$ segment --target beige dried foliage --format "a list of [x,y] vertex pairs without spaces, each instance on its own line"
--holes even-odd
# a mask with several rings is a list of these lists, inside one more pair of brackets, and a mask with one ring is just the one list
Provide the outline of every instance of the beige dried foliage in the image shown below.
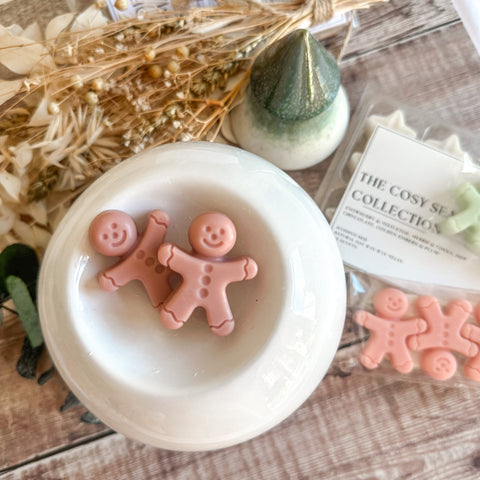
[[[0,62],[25,75],[24,79],[8,83],[0,82],[0,99],[7,102],[0,110],[0,232],[4,232],[0,248],[10,241],[28,241],[41,250],[58,221],[60,213],[65,211],[65,202],[70,200],[90,182],[119,161],[146,148],[170,142],[194,140],[214,140],[228,111],[245,85],[253,60],[263,48],[296,29],[329,17],[335,13],[366,7],[380,0],[295,0],[290,2],[261,4],[250,0],[222,2],[211,8],[188,8],[183,3],[173,10],[159,11],[136,18],[109,23],[95,4],[75,18],[68,15],[52,20],[47,29],[45,42],[21,41],[6,29],[0,29]],[[27,205],[34,205],[36,209],[24,210]],[[36,215],[47,220],[40,223]],[[25,58],[24,65],[17,58]]]

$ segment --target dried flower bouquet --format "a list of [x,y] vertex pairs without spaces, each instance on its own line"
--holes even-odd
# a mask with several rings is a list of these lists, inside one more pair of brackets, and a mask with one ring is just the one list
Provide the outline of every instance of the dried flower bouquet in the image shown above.
[[80,15],[66,14],[55,18],[48,24],[44,37],[35,24],[24,30],[0,27],[0,62],[11,74],[11,78],[0,82],[0,248],[15,242],[27,243],[41,252],[72,199],[91,181],[113,165],[143,149],[169,142],[195,140],[214,140],[226,115],[246,82],[253,59],[264,47],[294,30],[329,18],[335,13],[366,7],[380,0],[295,0],[290,2],[261,4],[250,0],[223,2],[208,8],[191,8],[177,3],[172,10],[160,10],[140,18],[109,22],[98,7],[103,3],[98,1]]

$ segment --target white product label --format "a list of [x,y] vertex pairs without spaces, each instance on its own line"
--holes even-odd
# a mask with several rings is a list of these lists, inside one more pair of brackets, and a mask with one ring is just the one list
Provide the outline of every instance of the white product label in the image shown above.
[[353,267],[376,275],[476,290],[480,288],[480,257],[469,250],[460,236],[447,237],[438,232],[438,223],[459,210],[454,194],[455,187],[466,180],[474,183],[480,179],[479,171],[459,160],[417,141],[379,126],[374,133],[339,205],[332,221],[332,227],[345,263]]

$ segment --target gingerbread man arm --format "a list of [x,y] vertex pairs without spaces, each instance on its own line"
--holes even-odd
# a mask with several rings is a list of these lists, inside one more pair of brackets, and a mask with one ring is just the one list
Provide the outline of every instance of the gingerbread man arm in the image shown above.
[[475,186],[469,183],[464,183],[458,187],[456,193],[458,202],[463,209],[463,210],[440,223],[439,228],[442,233],[448,235],[454,235],[468,228],[480,220],[480,195]]
[[128,258],[123,261],[117,264],[111,268],[104,271],[100,273],[98,280],[100,286],[103,290],[111,292],[116,291],[120,287],[126,285],[132,279],[131,274],[127,266],[129,262],[128,263]]
[[251,257],[247,256],[242,256],[232,260],[223,262],[224,263],[219,264],[220,267],[228,272],[230,276],[228,281],[232,282],[246,280],[254,278],[258,272],[258,267],[255,261]]
[[172,270],[180,274],[182,274],[188,271],[190,267],[191,262],[193,258],[190,254],[184,251],[175,245],[171,243],[164,243],[159,247],[157,257],[159,262],[163,265],[168,267]]
[[443,317],[443,313],[439,304],[438,299],[432,296],[420,296],[416,302],[416,306],[418,310],[422,317],[426,320],[429,325],[435,324],[439,317]]
[[384,326],[384,320],[366,311],[361,310],[355,312],[353,318],[356,323],[368,329],[383,328]]
[[480,345],[480,328],[477,326],[467,323],[462,326],[461,331],[462,336],[463,336],[469,340],[476,343]]
[[408,320],[402,320],[400,324],[405,325],[405,330],[410,334],[417,334],[425,332],[427,330],[428,326],[427,322],[424,319],[420,318],[412,318]]
[[150,212],[148,218],[147,225],[144,233],[137,248],[147,250],[153,246],[155,247],[163,242],[170,222],[169,216],[161,210],[155,210]]

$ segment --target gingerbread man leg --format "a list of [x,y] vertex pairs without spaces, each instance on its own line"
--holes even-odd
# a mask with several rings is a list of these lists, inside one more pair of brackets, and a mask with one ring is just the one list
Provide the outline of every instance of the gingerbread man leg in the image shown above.
[[180,328],[186,322],[193,312],[197,305],[191,301],[185,300],[189,298],[184,288],[181,285],[178,290],[160,307],[161,321],[167,328],[174,329]]
[[151,282],[143,282],[143,284],[151,303],[154,308],[158,309],[162,304],[165,300],[171,290],[168,280],[168,275],[163,266],[157,265],[158,274],[157,272],[158,278],[156,279],[156,283]]
[[407,348],[403,348],[398,345],[397,344],[397,348],[390,353],[389,356],[390,361],[394,368],[401,373],[409,373],[413,369],[414,365],[413,361],[409,353]]
[[218,295],[213,297],[209,303],[204,306],[209,326],[214,334],[221,336],[225,336],[231,333],[234,328],[234,320],[226,295]]
[[464,366],[464,374],[468,377],[478,382],[480,382],[480,356],[476,356],[468,360]]
[[360,361],[366,368],[371,369],[375,369],[380,363],[383,359],[385,354],[385,349],[378,349],[378,343],[376,343],[374,338],[371,337],[362,351],[360,357]]

